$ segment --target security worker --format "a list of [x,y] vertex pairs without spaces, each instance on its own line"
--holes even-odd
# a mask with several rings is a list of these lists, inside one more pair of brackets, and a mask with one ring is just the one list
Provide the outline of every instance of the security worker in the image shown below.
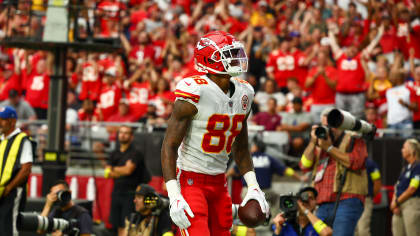
[[105,178],[114,178],[114,185],[112,195],[110,215],[109,219],[114,228],[118,228],[118,236],[125,236],[125,218],[129,216],[134,210],[134,205],[133,200],[135,196],[134,192],[139,183],[148,183],[150,180],[150,174],[147,169],[142,153],[137,150],[133,142],[134,138],[133,129],[128,126],[120,126],[118,133],[118,140],[120,144],[118,148],[112,153],[108,161],[104,174]]
[[20,129],[15,127],[17,118],[17,114],[14,108],[8,106],[0,108],[0,132],[1,136],[0,151],[0,227],[2,235],[18,235],[18,232],[16,228],[16,221],[18,212],[23,210],[26,199],[26,185],[28,177],[31,171],[32,163],[34,158],[33,143],[26,134],[21,131]]
[[403,236],[420,235],[420,192],[419,188],[420,180],[420,143],[415,139],[407,139],[405,142],[401,151],[402,153],[402,157],[407,161],[407,165],[405,165],[396,185],[394,194],[390,208],[393,213],[392,222],[392,231],[394,236]]
[[364,210],[357,224],[355,232],[355,236],[371,236],[370,228],[372,216],[373,208],[373,201],[374,197],[378,194],[382,186],[381,176],[378,165],[371,159],[367,157],[365,165],[367,170],[368,180],[368,194],[365,199],[364,206]]

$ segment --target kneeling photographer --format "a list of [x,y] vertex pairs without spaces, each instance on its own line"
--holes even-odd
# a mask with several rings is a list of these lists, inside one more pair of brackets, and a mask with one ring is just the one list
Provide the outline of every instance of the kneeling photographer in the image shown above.
[[167,199],[160,196],[156,193],[152,187],[146,184],[140,184],[136,189],[134,201],[135,207],[136,212],[130,215],[129,219],[126,219],[125,229],[126,235],[131,236],[135,236],[139,235],[146,236],[173,236],[171,220],[169,214],[169,203]]
[[332,235],[332,229],[328,226],[313,213],[316,208],[316,198],[318,194],[315,188],[307,187],[300,190],[297,196],[289,195],[280,197],[280,207],[282,212],[275,216],[273,220],[274,223],[273,228],[274,233],[273,236],[295,236],[299,235],[308,236],[322,235],[323,236]]
[[[52,218],[60,218],[69,221],[76,221],[75,228],[77,229],[70,229],[71,232],[63,232],[58,230],[54,231],[52,235],[56,236],[61,235],[71,235],[90,236],[92,233],[92,219],[88,211],[84,208],[78,205],[74,204],[71,198],[71,194],[68,183],[63,180],[58,180],[51,188],[49,193],[46,198],[46,202],[42,211],[41,216]],[[44,233],[43,231],[38,233]]]
[[[322,112],[321,117],[322,126],[312,126],[311,138],[310,142],[306,148],[300,162],[300,166],[302,170],[307,172],[312,171],[312,180],[313,185],[318,192],[317,201],[319,207],[317,211],[317,217],[325,221],[326,224],[332,227],[335,235],[344,235],[353,236],[356,225],[363,211],[363,203],[368,190],[367,183],[367,175],[365,165],[365,161],[368,155],[366,144],[361,136],[373,138],[377,128],[364,121],[355,119],[350,113],[336,109],[329,109]],[[349,132],[346,130],[357,131],[355,132]]]

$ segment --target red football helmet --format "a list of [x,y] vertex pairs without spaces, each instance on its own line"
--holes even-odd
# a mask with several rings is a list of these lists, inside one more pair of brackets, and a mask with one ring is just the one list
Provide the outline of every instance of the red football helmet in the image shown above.
[[203,36],[198,42],[194,51],[194,58],[197,71],[214,74],[228,74],[232,76],[237,76],[242,73],[247,71],[248,67],[248,61],[243,44],[235,39],[231,34],[221,31],[213,31]]

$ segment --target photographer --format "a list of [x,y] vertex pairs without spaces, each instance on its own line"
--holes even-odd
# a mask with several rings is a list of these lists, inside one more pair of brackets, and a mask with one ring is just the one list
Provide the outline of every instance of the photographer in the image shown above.
[[[41,214],[41,216],[45,216],[51,218],[61,218],[67,220],[76,219],[78,223],[79,236],[90,236],[92,233],[92,219],[87,210],[81,206],[75,205],[71,199],[71,193],[69,189],[69,186],[65,180],[59,180],[51,187],[50,192],[47,196],[45,205]],[[60,231],[56,231],[51,235],[55,236],[66,235]],[[37,233],[43,233],[42,231]]]
[[315,188],[307,187],[300,190],[298,194],[300,200],[297,200],[298,208],[298,212],[293,212],[292,219],[286,219],[284,212],[279,214],[273,219],[274,224],[273,226],[274,232],[273,236],[293,236],[302,235],[306,236],[313,235],[332,235],[332,229],[328,226],[313,213],[316,207],[316,198],[318,194]]
[[[306,148],[300,162],[300,166],[303,171],[312,171],[313,185],[318,192],[317,203],[320,207],[317,211],[317,216],[322,219],[329,225],[333,227],[334,235],[353,235],[357,223],[363,211],[363,202],[368,192],[367,175],[365,167],[365,161],[367,157],[367,149],[364,140],[354,135],[350,132],[344,131],[340,129],[331,127],[325,128],[326,133],[325,138],[320,138],[314,133],[319,126],[316,125],[312,127],[310,142]],[[329,109],[322,112],[321,117],[321,121],[324,126],[327,126],[327,117],[331,110]]]
[[134,201],[135,207],[136,212],[131,214],[130,219],[126,219],[125,226],[125,234],[129,236],[135,236],[139,235],[146,236],[173,236],[171,219],[170,219],[168,211],[168,206],[161,201],[165,201],[156,193],[152,187],[146,184],[140,184],[136,189]]

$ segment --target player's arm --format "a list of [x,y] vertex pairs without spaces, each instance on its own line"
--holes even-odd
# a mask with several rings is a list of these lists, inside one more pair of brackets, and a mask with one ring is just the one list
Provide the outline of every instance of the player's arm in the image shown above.
[[[185,211],[192,219],[194,215],[189,206],[181,194],[181,191],[176,180],[176,169],[177,151],[189,128],[192,120],[194,116],[198,111],[196,107],[188,102],[180,100],[177,100],[174,105],[174,109],[168,122],[167,130],[163,141],[161,153],[161,162],[163,175],[168,193],[170,204],[170,215],[173,222],[182,229],[188,228],[191,224],[186,216]],[[177,202],[177,204],[173,203]]]
[[232,151],[233,157],[239,170],[241,175],[243,175],[248,172],[250,171],[254,171],[253,163],[252,160],[249,149],[248,142],[248,133],[247,124],[248,114],[244,120],[243,122],[243,126],[241,131],[236,138],[234,142],[232,147]]
[[268,219],[270,213],[269,212],[269,207],[263,193],[260,188],[256,178],[256,174],[255,174],[252,160],[249,149],[248,142],[248,134],[247,121],[249,113],[244,120],[241,132],[239,133],[234,142],[232,148],[232,154],[241,175],[243,175],[248,187],[248,191],[246,195],[241,204],[243,207],[249,200],[254,199],[258,201],[262,211]]
[[193,105],[185,101],[177,100],[174,105],[174,108],[170,118],[168,121],[168,125],[166,133],[163,141],[161,153],[161,160],[163,175],[165,182],[172,180],[176,178],[176,167],[177,151],[189,128],[193,117],[198,112],[197,108]]

